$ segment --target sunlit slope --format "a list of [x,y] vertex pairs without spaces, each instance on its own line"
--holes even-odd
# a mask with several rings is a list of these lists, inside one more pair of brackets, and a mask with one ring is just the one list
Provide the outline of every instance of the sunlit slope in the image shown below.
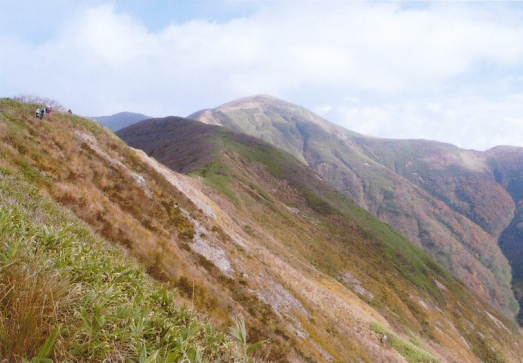
[[[33,107],[1,99],[0,104],[0,361],[21,363],[23,358],[35,362],[121,362],[125,361],[158,362],[189,360],[246,362],[241,345],[226,333],[218,331],[181,304],[178,292],[155,280],[145,271],[154,272],[156,267],[149,262],[158,248],[153,244],[134,248],[146,234],[114,234],[119,229],[140,230],[139,224],[134,217],[118,211],[118,204],[110,201],[127,197],[115,192],[106,194],[93,183],[89,173],[96,173],[108,185],[110,173],[134,194],[140,198],[142,186],[132,189],[137,180],[125,181],[129,170],[102,152],[103,146],[94,151],[84,143],[86,137],[94,143],[97,137],[113,146],[113,156],[125,149],[120,142],[93,122],[59,113],[41,121],[31,118]],[[151,234],[148,243],[158,243],[166,238]],[[91,226],[83,222],[68,209],[89,222]],[[129,253],[138,256],[141,263],[130,257]],[[109,218],[119,218],[117,223]],[[126,250],[117,245],[127,245]]]
[[256,96],[238,100],[211,110],[204,110],[190,116],[209,124],[220,125],[261,138],[289,152],[308,165],[344,195],[375,216],[391,225],[428,253],[499,310],[512,317],[519,306],[511,290],[511,267],[498,245],[498,239],[513,217],[515,206],[513,198],[496,179],[483,153],[462,150],[442,143],[408,140],[388,140],[366,137],[342,128],[322,119],[304,108],[269,96]]
[[[318,174],[290,155],[258,139],[186,119],[172,117],[145,121],[117,132],[126,142],[174,169],[202,179],[209,189],[204,189],[214,204],[215,217],[229,237],[231,244],[241,245],[242,255],[236,255],[234,263],[238,279],[256,292],[261,301],[267,302],[276,315],[286,317],[286,341],[295,341],[302,357],[312,356],[319,360],[354,361],[358,357],[366,361],[429,361],[434,358],[443,361],[516,361],[522,353],[516,343],[519,339],[519,331],[514,322],[503,317],[461,283],[456,280],[430,257],[389,226],[383,223],[343,196]],[[508,345],[497,333],[508,334],[514,339]],[[399,340],[385,343],[380,340],[384,334]],[[497,350],[493,344],[494,340],[503,345]],[[215,259],[214,266],[220,266],[220,259]]]

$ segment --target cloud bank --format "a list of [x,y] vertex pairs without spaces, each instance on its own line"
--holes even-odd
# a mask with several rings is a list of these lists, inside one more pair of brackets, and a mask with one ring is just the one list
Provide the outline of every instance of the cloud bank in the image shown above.
[[48,36],[1,30],[0,91],[4,97],[26,92],[54,98],[81,114],[94,116],[133,111],[155,116],[186,115],[203,108],[214,107],[237,98],[262,93],[270,94],[307,107],[331,121],[366,135],[394,138],[423,138],[449,142],[464,148],[484,149],[500,144],[523,145],[523,8],[520,4],[476,3],[326,2],[257,2],[254,10],[222,20],[196,16],[183,21],[174,20],[159,29],[127,10],[124,2],[108,3],[82,2],[62,15],[59,10],[42,21],[54,21]]

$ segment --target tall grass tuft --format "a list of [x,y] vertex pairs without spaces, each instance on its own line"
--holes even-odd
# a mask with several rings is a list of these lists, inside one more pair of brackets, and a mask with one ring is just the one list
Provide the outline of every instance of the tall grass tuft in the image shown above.
[[23,266],[16,263],[2,270],[0,277],[0,343],[1,355],[11,361],[18,361],[25,357],[34,357],[39,353],[39,349],[57,327],[57,316],[67,294],[65,287],[56,276],[42,273],[33,266]]
[[241,346],[245,354],[248,355],[252,354],[255,350],[259,349],[263,345],[267,343],[267,340],[259,341],[248,345],[247,336],[247,331],[244,318],[241,316],[238,318],[234,319],[235,326],[229,328],[229,331],[232,336],[237,339]]
[[57,272],[52,270],[42,254],[32,245],[35,240],[19,235],[19,229],[24,227],[19,220],[19,215],[4,208],[0,208],[0,239],[2,243],[0,247],[0,356],[15,362],[20,361],[25,357],[36,357],[50,337],[58,331],[60,316],[67,313],[73,300],[69,295],[67,282]]

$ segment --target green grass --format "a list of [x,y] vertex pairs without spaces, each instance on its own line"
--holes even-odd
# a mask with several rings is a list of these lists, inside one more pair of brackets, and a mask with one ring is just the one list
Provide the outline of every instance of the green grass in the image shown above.
[[37,191],[20,179],[2,172],[0,179],[0,360],[19,361],[23,359],[43,359],[47,357],[56,361],[146,361],[178,361],[185,359],[192,361],[237,361],[242,359],[230,337],[217,331],[185,309],[175,306],[175,292],[153,281],[138,264],[125,257],[123,253],[92,233],[89,228],[54,203],[40,196]]
[[441,292],[433,281],[433,277],[441,276],[445,280],[454,280],[449,272],[445,270],[430,256],[420,248],[411,243],[408,239],[396,231],[391,226],[380,221],[375,217],[371,216],[356,205],[349,205],[342,209],[349,217],[355,220],[362,230],[363,233],[380,245],[385,259],[389,261],[402,276],[413,283],[416,286],[430,293],[433,298],[440,299]]
[[[323,215],[336,214],[340,213],[331,203],[328,199],[322,196],[315,191],[310,191],[308,184],[303,178],[311,177],[308,175],[302,175],[303,171],[299,162],[295,157],[279,149],[258,140],[250,139],[242,135],[237,135],[229,132],[220,134],[220,141],[229,149],[250,160],[263,164],[271,175],[277,178],[288,180],[301,190],[304,197],[309,207],[315,211]],[[223,173],[224,167],[218,168],[219,163],[215,163],[212,167],[208,167],[207,170],[214,170],[214,173],[207,173],[207,180],[217,189],[223,192],[231,197],[231,193],[227,186],[233,181],[229,173]],[[253,183],[249,183],[251,187],[257,191],[262,197],[268,201],[272,200],[266,191]]]
[[231,201],[236,205],[240,204],[238,197],[235,192],[231,189],[231,185],[233,180],[228,167],[221,162],[217,157],[214,162],[202,166],[196,174],[204,177],[205,184],[228,196]]
[[[375,322],[373,322],[370,327],[377,334],[382,336],[386,336],[385,344],[388,344],[399,353],[406,358],[408,362],[415,363],[420,363],[439,362],[433,355],[421,348],[415,344],[398,336],[394,333],[386,328]],[[414,343],[418,341],[417,339],[414,339]]]

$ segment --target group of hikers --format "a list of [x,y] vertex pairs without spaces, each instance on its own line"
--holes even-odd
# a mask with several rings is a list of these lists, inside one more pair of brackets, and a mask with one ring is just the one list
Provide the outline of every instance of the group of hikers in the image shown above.
[[[52,109],[50,106],[48,106],[44,108],[40,108],[36,109],[35,113],[35,117],[40,119],[40,120],[47,114],[51,113]],[[70,108],[67,112],[70,114],[72,114],[72,112]]]
[[36,109],[35,113],[35,117],[42,119],[46,113],[50,113],[52,110],[52,108],[50,106],[46,106],[48,107]]

